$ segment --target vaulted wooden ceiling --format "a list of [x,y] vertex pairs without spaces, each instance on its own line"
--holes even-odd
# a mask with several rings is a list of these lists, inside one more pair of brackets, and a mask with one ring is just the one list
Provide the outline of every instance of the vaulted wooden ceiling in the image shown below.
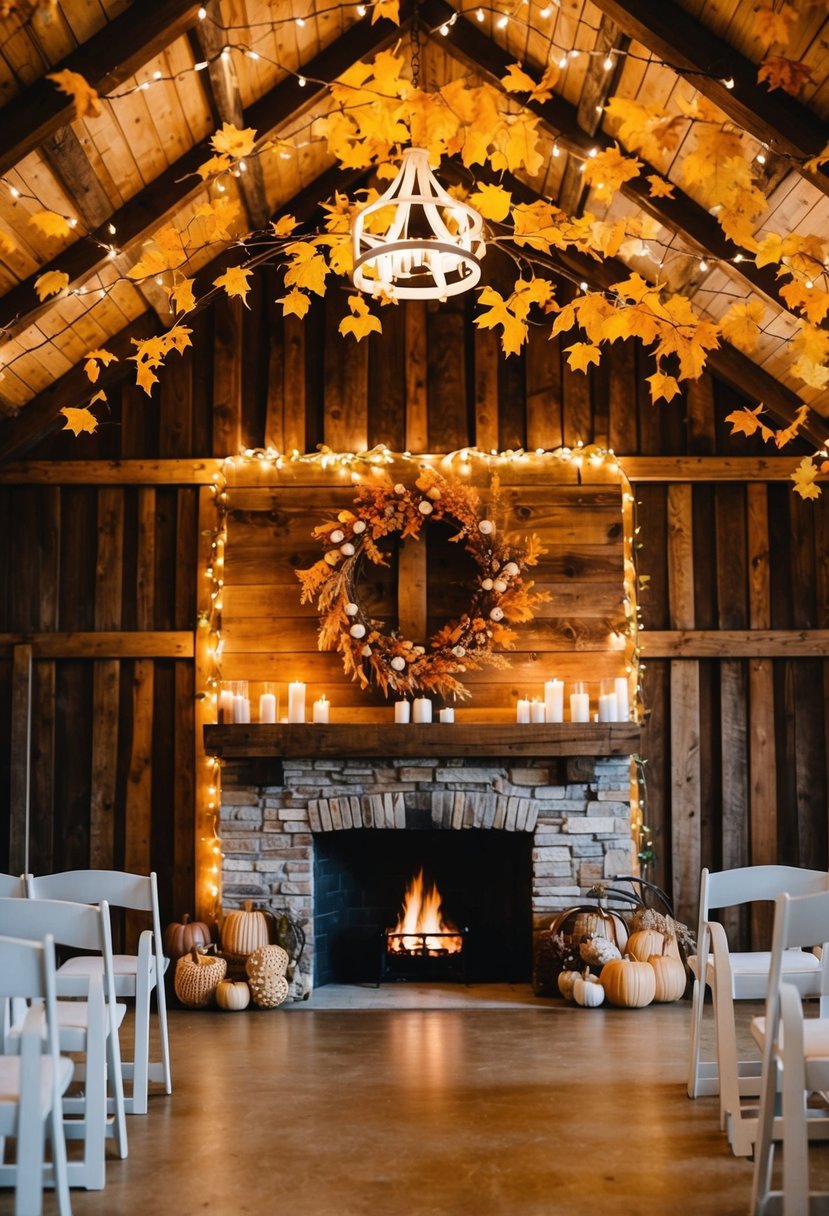
[[[169,323],[167,295],[152,279],[136,284],[125,276],[147,239],[166,221],[184,224],[217,186],[203,183],[196,168],[212,155],[208,139],[225,122],[256,129],[260,141],[278,134],[279,152],[251,158],[246,172],[220,185],[239,207],[233,234],[240,238],[283,210],[305,219],[339,186],[350,184],[313,128],[330,103],[325,85],[352,64],[398,41],[407,54],[412,4],[401,3],[401,26],[372,18],[362,5],[310,0],[290,4],[252,0],[158,0],[150,5],[139,0],[18,0],[0,25],[0,410],[38,422],[45,390],[64,380],[70,405],[73,369],[97,346],[128,353],[128,335]],[[510,186],[553,200],[573,215],[587,209],[607,219],[643,211],[659,223],[653,237],[626,257],[626,266],[692,296],[696,309],[717,320],[735,299],[754,298],[763,303],[763,336],[753,359],[726,344],[709,359],[712,369],[785,420],[803,399],[814,408],[811,436],[821,442],[829,412],[829,389],[809,389],[791,376],[788,342],[799,325],[780,293],[773,269],[740,259],[709,210],[679,186],[681,164],[696,140],[690,125],[676,148],[624,186],[607,207],[584,183],[579,169],[591,149],[610,145],[616,133],[602,106],[614,94],[661,106],[670,117],[699,90],[734,122],[769,200],[756,231],[829,235],[829,173],[806,171],[802,162],[824,150],[829,134],[829,21],[824,3],[801,2],[789,52],[812,71],[796,97],[757,85],[757,67],[766,47],[757,39],[752,0],[525,0],[479,5],[466,0],[422,0],[418,7],[426,88],[457,78],[498,81],[515,62],[539,78],[550,59],[565,61],[554,96],[534,107],[542,120],[544,161],[537,177]],[[82,75],[105,98],[99,116],[76,117],[72,101],[45,74],[67,68]],[[560,257],[566,271],[604,287],[628,273],[618,262],[596,263],[567,252]],[[72,226],[63,236],[46,235],[27,220],[43,208],[68,217]],[[50,269],[69,276],[68,292],[39,302],[34,280]],[[188,273],[201,270],[207,288],[223,250],[214,244],[198,254]],[[654,171],[675,183],[674,197],[652,198],[645,178]],[[124,375],[120,365],[103,375]]]

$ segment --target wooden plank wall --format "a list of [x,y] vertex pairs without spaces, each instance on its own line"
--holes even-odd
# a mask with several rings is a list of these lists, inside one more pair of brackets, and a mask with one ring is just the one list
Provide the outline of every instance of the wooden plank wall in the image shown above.
[[[643,595],[646,811],[656,850],[650,876],[673,889],[681,912],[693,915],[698,867],[776,859],[808,865],[827,865],[829,499],[800,503],[758,439],[730,438],[724,416],[744,401],[734,390],[708,376],[669,405],[652,406],[645,378],[654,370],[650,358],[632,342],[616,346],[587,377],[568,369],[560,343],[533,332],[524,355],[503,360],[494,337],[472,327],[473,300],[382,309],[384,332],[359,345],[336,334],[345,296],[334,287],[303,321],[282,317],[272,300],[283,291],[270,269],[261,270],[247,310],[225,303],[194,317],[194,352],[172,357],[152,400],[126,381],[110,390],[111,413],[94,436],[53,433],[28,445],[27,456],[47,463],[43,485],[0,467],[0,503],[9,521],[0,571],[0,630],[23,644],[41,631],[81,631],[84,653],[55,640],[61,657],[48,657],[33,643],[34,851],[43,869],[100,858],[149,859],[161,873],[165,911],[179,913],[192,903],[193,772],[181,756],[192,756],[192,709],[173,713],[191,685],[191,659],[101,653],[100,637],[151,628],[157,646],[165,630],[194,629],[197,481],[208,482],[202,458],[233,454],[236,448],[357,448],[382,442],[397,450],[442,452],[476,444],[487,450],[595,442],[609,445],[636,469],[640,456],[664,461],[665,476],[635,475],[640,570],[650,577]],[[0,648],[0,773],[4,800],[9,793],[13,656],[10,642]],[[254,570],[231,585],[230,606],[268,613]],[[126,486],[114,464],[94,465],[90,484],[77,484],[77,461],[145,461]],[[681,457],[721,457],[722,483],[682,462]],[[303,551],[305,524],[279,507],[279,516]],[[336,659],[317,655],[321,684],[333,689]],[[741,481],[733,463],[746,456],[769,458]],[[316,488],[309,528],[333,501]],[[0,425],[0,449],[20,429],[20,418]],[[502,709],[519,683],[513,678],[501,689]],[[277,578],[294,592],[288,561]],[[190,458],[203,467],[182,475]]]

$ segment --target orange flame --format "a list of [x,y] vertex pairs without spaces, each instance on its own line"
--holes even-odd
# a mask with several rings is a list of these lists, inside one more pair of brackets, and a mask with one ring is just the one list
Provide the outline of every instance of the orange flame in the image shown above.
[[463,938],[459,936],[433,936],[437,934],[454,934],[458,927],[444,920],[442,915],[441,896],[434,883],[424,883],[422,867],[406,888],[402,909],[393,933],[405,936],[389,937],[389,950],[394,953],[459,953],[463,947]]

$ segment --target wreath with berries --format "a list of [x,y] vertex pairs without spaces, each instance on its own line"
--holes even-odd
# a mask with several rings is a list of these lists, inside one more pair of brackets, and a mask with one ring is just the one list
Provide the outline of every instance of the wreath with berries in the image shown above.
[[[506,541],[497,524],[498,481],[492,483],[488,514],[482,515],[478,493],[472,486],[425,465],[411,487],[382,473],[361,484],[352,507],[316,527],[312,533],[324,546],[323,557],[312,566],[295,572],[302,586],[301,602],[316,601],[320,617],[318,649],[339,651],[346,672],[364,688],[374,684],[385,693],[409,696],[426,693],[462,699],[471,695],[458,676],[486,665],[507,666],[501,651],[513,648],[517,634],[511,626],[531,620],[538,604],[549,597],[524,578],[526,569],[535,565],[544,550],[534,535],[522,546]],[[364,564],[389,565],[380,545],[384,538],[397,535],[401,541],[419,541],[428,522],[447,521],[457,530],[450,540],[463,546],[475,562],[477,573],[468,609],[445,624],[423,644],[387,631],[366,612],[359,600],[358,585]]]

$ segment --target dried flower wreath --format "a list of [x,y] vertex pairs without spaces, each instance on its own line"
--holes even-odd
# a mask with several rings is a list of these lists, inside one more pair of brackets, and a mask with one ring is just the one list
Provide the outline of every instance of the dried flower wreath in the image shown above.
[[[507,661],[496,651],[513,647],[516,634],[510,625],[532,619],[536,606],[547,598],[546,593],[532,592],[533,582],[524,582],[523,573],[544,551],[535,535],[521,547],[502,540],[496,523],[498,484],[493,480],[488,517],[482,517],[476,489],[424,465],[412,488],[383,475],[361,485],[351,510],[344,510],[312,531],[325,545],[324,557],[309,568],[295,571],[302,585],[302,603],[316,599],[320,615],[319,650],[337,650],[342,657],[345,672],[365,688],[374,683],[385,693],[408,695],[427,692],[463,699],[471,694],[456,676],[487,664],[504,667]],[[477,564],[478,573],[468,610],[442,627],[424,645],[385,631],[365,612],[358,599],[357,584],[364,560],[380,566],[388,564],[378,544],[385,536],[398,535],[401,540],[419,540],[427,521],[449,521],[459,529],[450,540],[461,543]]]

